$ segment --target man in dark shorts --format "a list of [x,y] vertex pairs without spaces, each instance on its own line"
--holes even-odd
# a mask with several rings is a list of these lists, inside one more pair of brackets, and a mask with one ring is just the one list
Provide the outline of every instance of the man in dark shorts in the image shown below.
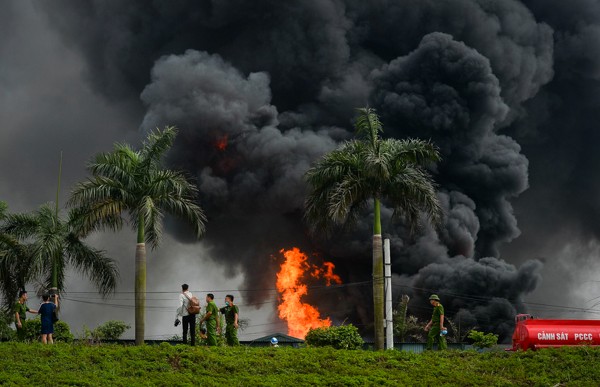
[[446,337],[442,333],[442,331],[446,331],[444,324],[444,309],[437,294],[433,294],[429,297],[430,303],[434,308],[431,319],[424,329],[428,331],[428,335],[426,347],[426,350],[432,350],[433,348],[434,341],[438,341],[438,350],[444,350],[447,348]]
[[21,341],[25,339],[25,331],[23,328],[24,323],[26,319],[26,312],[33,313],[38,313],[38,311],[30,309],[27,305],[28,296],[27,292],[24,290],[19,292],[19,298],[14,307],[15,319],[15,324],[17,332],[17,338]]
[[220,330],[220,325],[218,313],[219,311],[214,301],[214,295],[209,293],[206,297],[207,306],[206,309],[206,313],[202,319],[200,320],[200,324],[206,320],[207,338],[207,346],[217,346],[217,335]]
[[53,314],[58,306],[58,295],[54,295],[55,298],[54,303],[50,302],[50,295],[45,293],[42,297],[44,303],[40,306],[39,313],[41,316],[41,333],[42,343],[45,344],[49,343],[53,345],[53,335],[54,331]]
[[225,336],[227,345],[231,346],[235,346],[239,345],[239,342],[237,336],[239,311],[238,307],[234,303],[234,295],[226,295],[225,300],[226,306],[220,309],[220,311],[225,317],[226,327]]

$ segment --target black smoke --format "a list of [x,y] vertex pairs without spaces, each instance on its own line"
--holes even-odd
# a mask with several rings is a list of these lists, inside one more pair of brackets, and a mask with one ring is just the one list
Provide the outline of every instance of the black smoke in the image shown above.
[[[451,314],[459,313],[506,336],[514,312],[526,310],[522,299],[540,283],[541,264],[533,259],[536,249],[511,250],[510,245],[542,244],[541,228],[548,234],[559,232],[558,219],[565,220],[567,226],[596,236],[597,204],[582,199],[600,187],[594,179],[580,179],[581,172],[592,174],[597,163],[595,121],[600,56],[597,52],[599,7],[592,1],[577,1],[568,6],[560,1],[473,0],[333,1],[183,1],[164,2],[62,1],[40,6],[66,42],[82,52],[87,60],[87,78],[97,91],[113,101],[139,101],[146,113],[140,126],[144,130],[167,124],[177,125],[181,132],[171,164],[188,169],[197,177],[210,222],[205,243],[213,248],[211,259],[245,275],[247,288],[272,285],[275,268],[270,256],[283,247],[297,246],[318,252],[335,261],[346,282],[369,279],[370,215],[355,230],[327,243],[307,236],[301,220],[305,186],[301,177],[313,161],[351,135],[353,108],[370,104],[381,113],[387,136],[431,138],[440,148],[444,159],[434,170],[446,216],[439,233],[426,227],[413,237],[384,210],[385,231],[392,240],[395,273],[404,277],[396,292],[407,292],[420,297],[431,291],[441,292]],[[528,233],[522,237],[513,205],[516,201],[528,219]],[[368,323],[369,311],[362,306],[349,315],[358,323]],[[354,307],[328,310],[342,321]],[[548,203],[557,203],[549,215]],[[483,316],[495,316],[489,324]],[[499,252],[510,251],[502,260]]]

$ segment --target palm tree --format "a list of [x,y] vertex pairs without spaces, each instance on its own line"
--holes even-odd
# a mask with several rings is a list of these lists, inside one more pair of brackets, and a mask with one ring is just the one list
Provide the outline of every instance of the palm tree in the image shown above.
[[81,240],[82,236],[79,225],[80,220],[76,211],[69,211],[67,221],[61,219],[50,204],[44,204],[36,211],[30,214],[10,214],[6,216],[3,227],[3,231],[18,240],[26,243],[28,257],[26,266],[27,274],[21,280],[28,280],[41,277],[43,285],[47,288],[55,288],[59,291],[64,289],[65,271],[69,265],[73,267],[91,280],[102,295],[107,296],[115,289],[118,279],[118,272],[114,261],[106,256],[104,252],[87,245]]
[[[15,237],[4,231],[4,225],[0,223],[0,291],[3,299],[2,306],[4,310],[8,312],[13,307],[13,303],[16,298],[19,289],[24,288],[25,284],[28,280],[29,270],[28,271],[30,254],[28,254],[27,246],[20,243]],[[4,202],[0,202],[0,222],[4,221],[7,215],[6,211],[7,207]]]
[[181,172],[162,168],[161,164],[163,157],[172,146],[177,133],[175,127],[167,127],[162,131],[158,129],[149,134],[140,150],[135,150],[126,144],[116,144],[112,152],[99,154],[89,163],[88,168],[93,177],[87,181],[79,183],[72,192],[70,204],[76,206],[82,215],[82,229],[86,232],[98,229],[109,228],[115,230],[122,228],[124,211],[128,213],[131,226],[137,231],[137,240],[135,260],[135,334],[136,344],[143,344],[145,331],[146,269],[146,255],[145,244],[149,243],[153,249],[159,246],[162,230],[162,221],[165,213],[170,213],[184,218],[192,224],[198,237],[204,233],[206,218],[197,201],[198,189]]
[[374,210],[373,241],[373,295],[375,318],[375,349],[384,349],[383,321],[384,301],[383,253],[381,232],[380,201],[385,198],[394,207],[395,215],[402,215],[412,232],[416,227],[421,213],[425,214],[433,224],[439,223],[442,211],[437,197],[433,180],[424,167],[440,160],[439,152],[431,143],[415,139],[400,140],[394,139],[381,139],[380,134],[383,129],[375,110],[371,108],[361,108],[355,124],[356,133],[359,138],[344,143],[337,149],[323,156],[304,176],[309,184],[309,190],[305,204],[305,217],[310,226],[312,232],[323,231],[327,234],[335,225],[350,225],[356,222],[363,209],[372,201]]

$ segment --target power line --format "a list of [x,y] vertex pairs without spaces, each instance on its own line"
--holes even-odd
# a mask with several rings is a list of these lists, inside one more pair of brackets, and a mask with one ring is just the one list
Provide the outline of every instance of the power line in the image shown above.
[[[505,299],[512,303],[520,303],[527,306],[546,308],[546,310],[555,309],[564,309],[568,311],[589,313],[594,314],[600,314],[600,310],[591,308],[585,308],[541,303],[529,302],[494,296],[481,296],[467,295],[459,293],[455,293],[440,291],[436,291],[440,294],[452,297],[483,302],[488,302],[496,298]],[[419,290],[429,292],[433,292],[437,290],[433,289],[423,288],[405,285],[399,285],[391,285],[394,287],[409,288],[415,290]]]
[[[225,293],[248,292],[264,292],[269,291],[276,292],[280,292],[280,290],[276,288],[259,288],[255,289],[224,289],[218,290],[212,289],[190,290],[193,293]],[[323,285],[315,285],[307,286],[308,289],[333,289],[362,284],[368,284],[372,281],[363,281],[361,282],[355,282],[339,284]],[[180,291],[146,291],[145,294],[180,294]],[[92,291],[68,291],[64,294],[98,294],[98,292]],[[112,294],[135,294],[135,291],[117,291]],[[284,288],[281,290],[295,289],[298,287],[291,287],[289,288]]]

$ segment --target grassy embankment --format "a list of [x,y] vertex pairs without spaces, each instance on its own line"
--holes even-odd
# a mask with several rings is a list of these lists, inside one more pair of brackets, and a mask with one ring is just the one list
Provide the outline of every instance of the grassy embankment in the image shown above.
[[92,346],[86,345],[60,344],[45,346],[39,344],[1,343],[0,348],[0,385],[91,385],[129,386],[142,385],[258,386],[263,385],[296,387],[314,385],[350,386],[381,385],[432,386],[436,385],[477,386],[537,385],[544,386],[566,385],[581,386],[600,386],[600,348],[550,349],[536,352],[514,353],[495,352],[485,353],[451,351],[417,354],[395,351],[380,352],[364,351],[347,351],[318,348],[303,349],[281,348],[215,348],[162,345],[140,347],[113,345]]

